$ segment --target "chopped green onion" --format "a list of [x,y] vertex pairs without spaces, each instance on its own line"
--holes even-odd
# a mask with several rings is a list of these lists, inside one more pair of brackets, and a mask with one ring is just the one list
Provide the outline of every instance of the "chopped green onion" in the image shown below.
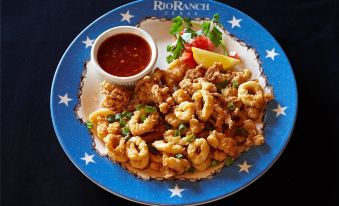
[[141,114],[140,118],[142,123],[146,120],[147,116],[145,114]]
[[148,113],[152,113],[157,111],[155,107],[151,106],[145,106],[145,112]]
[[184,156],[181,154],[176,154],[175,157],[179,159],[182,159]]
[[215,160],[212,160],[211,165],[213,167],[217,166],[218,164],[219,166],[219,161]]
[[194,167],[190,167],[187,171],[187,172],[192,173],[196,170],[195,169]]
[[186,125],[183,123],[182,122],[179,126],[179,130],[181,131],[187,129]]
[[92,129],[93,127],[93,123],[91,121],[87,121],[86,124],[88,129]]
[[219,93],[222,89],[223,89],[229,84],[228,80],[224,80],[224,81],[217,83],[216,86]]
[[239,86],[238,81],[234,80],[232,83],[233,88],[238,88]]
[[115,113],[115,121],[119,121],[121,118],[121,113],[117,113],[116,115]]
[[227,157],[227,160],[226,158],[225,163],[227,166],[232,164],[234,161],[231,157]]
[[122,114],[122,117],[125,117],[129,119],[132,117],[133,113],[128,111],[124,111]]
[[132,137],[130,135],[126,135],[124,138],[125,142],[130,141],[128,140]]
[[144,106],[143,104],[139,104],[138,105],[137,104],[135,108],[136,110],[140,110],[145,107]]
[[129,128],[125,127],[124,126],[121,130],[122,134],[126,136],[130,134],[130,132]]
[[125,127],[127,123],[124,119],[121,118],[119,122],[119,123],[121,127]]
[[231,103],[228,103],[227,107],[228,109],[233,111],[233,109],[234,111],[236,107],[235,106],[233,102],[229,102]]
[[107,117],[107,121],[110,123],[112,123],[116,120],[115,119],[114,115],[109,115]]
[[189,142],[193,142],[196,137],[196,135],[194,134],[189,134],[186,136],[186,140]]
[[174,136],[181,136],[180,131],[181,130],[174,130]]

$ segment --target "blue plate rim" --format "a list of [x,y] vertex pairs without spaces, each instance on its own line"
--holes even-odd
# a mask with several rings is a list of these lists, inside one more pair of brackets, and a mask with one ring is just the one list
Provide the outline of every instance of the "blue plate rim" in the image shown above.
[[[78,38],[89,28],[98,21],[99,21],[107,15],[116,10],[127,7],[134,4],[140,3],[148,0],[137,0],[132,2],[127,3],[120,6],[112,9],[99,17],[92,22],[87,26],[74,38],[65,51],[62,56],[57,66],[53,77],[52,84],[50,92],[50,110],[54,131],[61,146],[64,151],[69,159],[78,170],[90,180],[101,188],[112,194],[124,199],[137,203],[148,205],[173,205],[175,204],[161,204],[150,202],[142,202],[137,200],[115,192],[110,190],[104,186],[101,185],[81,170],[74,161],[65,145],[64,144],[58,130],[56,130],[56,122],[55,117],[53,113],[53,102],[57,100],[52,99],[55,95],[54,90],[55,84],[55,80],[58,74],[60,66],[64,60],[66,55],[70,49],[75,43]],[[202,0],[223,6],[226,6],[231,8],[245,16],[255,23],[271,37],[275,42],[281,51],[283,51],[282,55],[286,58],[287,62],[291,69],[291,73],[293,78],[293,82],[295,90],[295,99],[296,111],[293,120],[293,125],[289,132],[288,138],[286,139],[282,148],[268,167],[261,171],[259,175],[258,175],[246,184],[231,192],[221,196],[213,198],[207,199],[203,201],[188,205],[199,205],[216,201],[224,198],[236,193],[249,186],[267,172],[274,164],[280,157],[287,146],[290,140],[294,130],[298,113],[298,89],[296,81],[295,74],[293,70],[290,62],[284,51],[279,43],[273,35],[269,32],[259,23],[251,17],[239,10],[235,8],[224,3],[219,2],[211,0]],[[176,203],[175,205],[187,205],[183,203]]]

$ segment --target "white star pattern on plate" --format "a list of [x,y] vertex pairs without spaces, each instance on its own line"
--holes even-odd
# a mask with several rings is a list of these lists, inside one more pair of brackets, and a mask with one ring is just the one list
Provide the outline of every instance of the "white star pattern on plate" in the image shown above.
[[240,166],[239,173],[243,171],[244,171],[248,173],[249,173],[249,168],[250,168],[253,166],[248,164],[247,163],[246,159],[243,164],[238,164],[239,168]]
[[282,115],[286,116],[285,109],[286,111],[287,107],[281,107],[281,106],[279,103],[276,109],[272,109],[272,111],[276,112],[276,118],[280,116],[281,115]]
[[181,193],[182,192],[186,189],[180,189],[177,184],[176,184],[174,188],[173,189],[169,189],[167,190],[171,191],[171,196],[169,197],[178,196],[181,198],[182,198]]
[[72,99],[68,97],[68,93],[67,92],[64,96],[58,95],[58,96],[60,99],[59,104],[63,103],[64,104],[67,106],[68,106],[68,102],[71,101],[72,101]]
[[87,46],[85,48],[91,47],[93,45],[94,39],[91,39],[87,36],[86,40],[81,42]]
[[124,13],[120,13],[120,14],[122,17],[121,22],[126,21],[129,23],[130,23],[130,19],[134,17],[134,15],[132,15],[128,12],[130,11],[128,9],[127,11],[124,15]]
[[278,56],[279,54],[275,52],[275,48],[272,48],[272,50],[266,50],[266,57],[264,58],[270,58],[274,61],[275,56]]
[[86,164],[86,167],[91,161],[91,163],[95,163],[95,161],[93,159],[94,155],[88,155],[85,151],[85,156],[80,159],[83,160],[84,160]]
[[240,22],[241,21],[243,20],[241,19],[236,19],[234,15],[232,19],[233,20],[228,21],[228,23],[230,23],[232,25],[231,28],[238,27],[240,28],[241,27]]

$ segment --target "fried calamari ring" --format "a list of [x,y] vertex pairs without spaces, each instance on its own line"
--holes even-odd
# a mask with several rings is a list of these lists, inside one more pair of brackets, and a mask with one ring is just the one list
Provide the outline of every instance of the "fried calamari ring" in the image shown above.
[[138,136],[136,136],[129,139],[126,144],[126,152],[127,156],[129,159],[132,166],[133,167],[139,169],[143,169],[147,167],[149,162],[149,154],[148,147],[146,143],[143,139]]
[[196,113],[199,119],[203,121],[207,121],[207,120],[213,112],[213,108],[214,104],[213,97],[210,92],[209,92],[205,90],[199,90],[193,94],[192,98],[194,101],[194,102],[196,109]]
[[195,139],[192,143],[188,144],[187,153],[189,159],[193,164],[197,165],[201,164],[208,158],[210,150],[210,147],[207,142],[204,138],[197,138],[199,139]]
[[118,162],[126,162],[129,160],[127,156],[126,155],[125,140],[119,135],[108,134],[104,139],[105,146],[108,151],[108,155],[113,161]]
[[257,81],[249,81],[240,85],[238,91],[238,98],[246,105],[253,107],[260,107],[265,103],[264,92],[262,88]]
[[144,121],[143,123],[139,123],[140,118],[141,120],[141,114],[142,116],[143,112],[138,110],[134,112],[134,115],[133,115],[128,123],[129,128],[133,135],[136,136],[152,131],[154,127],[157,123],[158,119],[158,113],[156,112],[151,113]]
[[175,108],[174,112],[175,116],[179,119],[187,122],[188,121],[193,117],[195,112],[194,105],[193,103],[186,101],[179,103],[178,107]]

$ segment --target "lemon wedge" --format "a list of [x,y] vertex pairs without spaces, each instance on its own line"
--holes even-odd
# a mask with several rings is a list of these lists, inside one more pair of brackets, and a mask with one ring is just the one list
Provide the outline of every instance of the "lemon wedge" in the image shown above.
[[241,60],[227,56],[213,52],[201,49],[194,47],[192,47],[193,57],[197,64],[202,64],[205,69],[206,67],[206,69],[214,65],[214,63],[219,62],[222,64],[224,69],[229,69],[236,65]]

